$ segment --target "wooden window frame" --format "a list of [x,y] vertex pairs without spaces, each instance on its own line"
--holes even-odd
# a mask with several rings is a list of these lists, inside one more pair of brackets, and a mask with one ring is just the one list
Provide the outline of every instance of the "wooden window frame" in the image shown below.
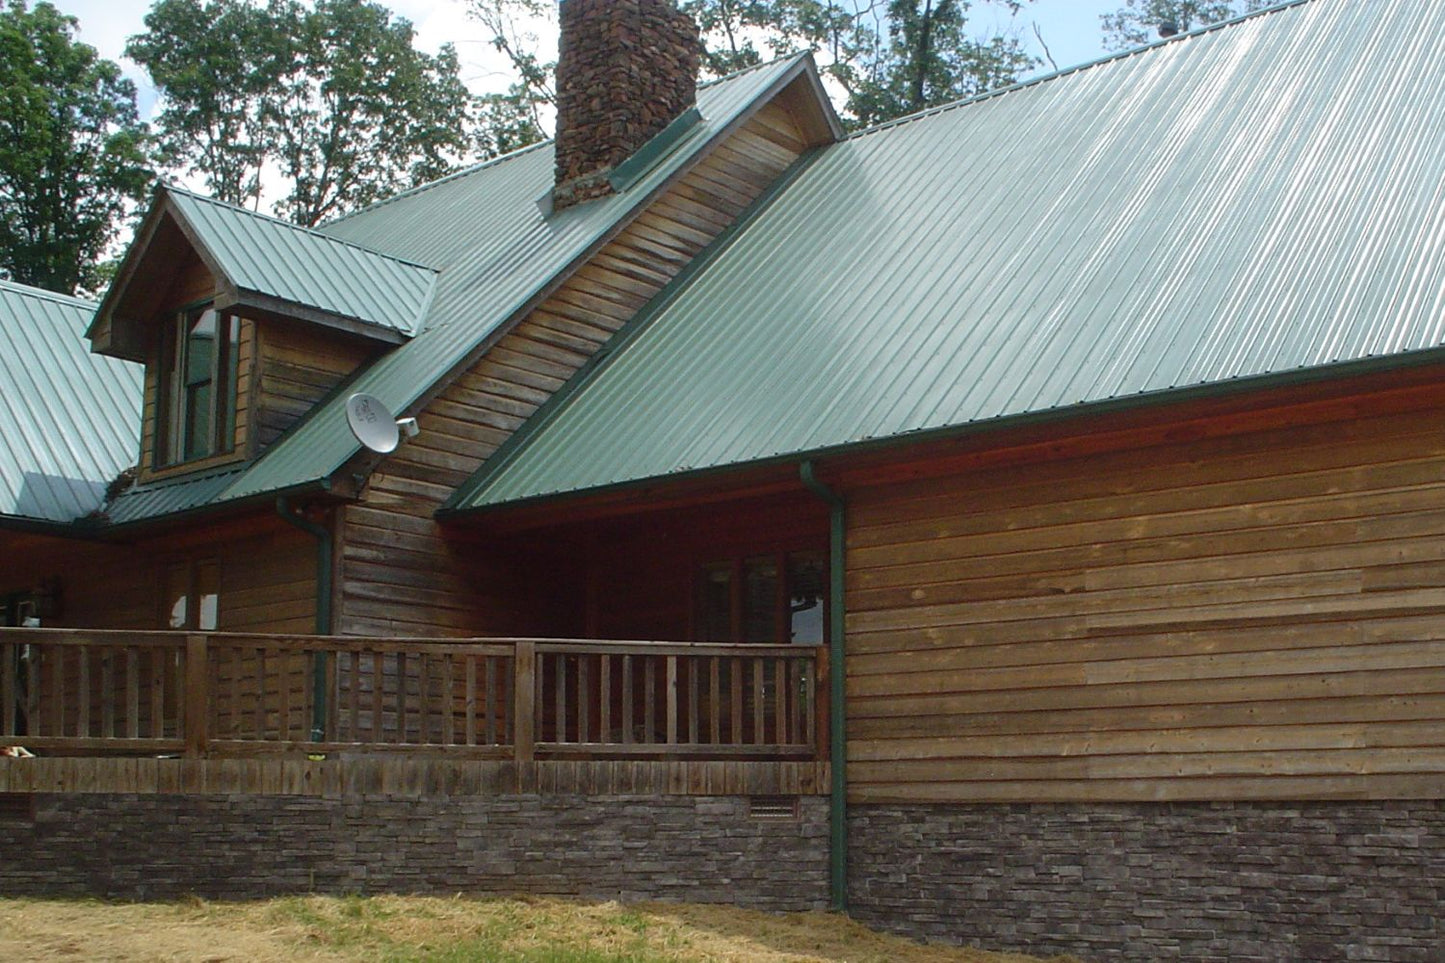
[[[240,387],[239,366],[241,319],[233,312],[215,309],[213,299],[185,306],[174,312],[162,325],[158,354],[156,415],[152,467],[158,471],[201,462],[234,452]],[[210,364],[209,437],[196,449],[186,429],[194,412],[190,399],[191,386],[186,383],[191,327],[206,312],[214,312],[217,336]]]
[[[163,630],[194,632],[219,631],[222,588],[222,565],[220,559],[214,556],[170,557],[160,563],[157,582],[160,587],[158,607],[158,623]],[[210,626],[202,625],[200,621],[202,606],[202,569],[213,570],[216,601],[215,624]],[[174,603],[172,587],[184,581],[186,608],[183,626],[172,626],[171,621]],[[182,578],[173,583],[171,576],[179,572]]]

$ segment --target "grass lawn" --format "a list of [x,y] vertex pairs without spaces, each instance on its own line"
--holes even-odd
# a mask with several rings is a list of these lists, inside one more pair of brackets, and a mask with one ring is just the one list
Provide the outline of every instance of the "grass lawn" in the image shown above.
[[391,963],[704,963],[1029,963],[1034,957],[927,946],[876,933],[840,917],[818,913],[779,916],[721,907],[656,904],[628,906],[546,899],[384,898],[299,897],[252,903],[110,904],[90,901],[0,900],[0,961],[258,961],[387,961]]

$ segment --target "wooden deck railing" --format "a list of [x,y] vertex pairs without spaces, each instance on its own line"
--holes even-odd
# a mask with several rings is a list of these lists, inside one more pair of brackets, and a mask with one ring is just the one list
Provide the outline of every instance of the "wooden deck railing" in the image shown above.
[[816,647],[493,639],[464,641],[290,637],[193,633],[0,629],[0,742],[57,754],[182,754],[195,757],[294,752],[313,753],[427,751],[495,758],[709,758],[822,759],[824,650]]

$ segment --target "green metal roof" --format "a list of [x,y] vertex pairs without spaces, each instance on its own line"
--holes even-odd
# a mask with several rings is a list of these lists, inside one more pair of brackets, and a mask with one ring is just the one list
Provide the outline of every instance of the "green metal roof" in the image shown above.
[[168,186],[161,189],[229,285],[241,295],[260,295],[288,306],[308,308],[394,334],[397,341],[419,333],[432,299],[437,273],[434,269],[325,234]]
[[1303,0],[973,101],[895,122],[825,149],[699,272],[649,317],[572,394],[543,412],[458,495],[455,507],[469,509],[979,425],[1084,406],[1309,371],[1346,371],[1371,359],[1402,359],[1441,348],[1445,328],[1445,5],[1429,0]]
[[[374,394],[395,413],[402,414],[435,383],[462,364],[486,339],[522,311],[556,276],[606,240],[607,234],[740,120],[802,73],[815,69],[806,54],[755,68],[699,88],[697,105],[703,117],[681,142],[622,193],[547,215],[538,204],[549,197],[555,169],[551,142],[498,159],[401,195],[320,228],[325,235],[402,259],[437,266],[440,271],[436,292],[418,336],[377,360],[348,385],[348,391]],[[345,422],[345,397],[340,395],[319,407],[267,451],[263,457],[210,500],[214,504],[287,490],[328,478],[360,450]]]
[[143,371],[139,365],[90,354],[83,334],[96,307],[94,303],[0,280],[0,517],[66,524],[101,508],[107,485],[134,460],[139,447]]

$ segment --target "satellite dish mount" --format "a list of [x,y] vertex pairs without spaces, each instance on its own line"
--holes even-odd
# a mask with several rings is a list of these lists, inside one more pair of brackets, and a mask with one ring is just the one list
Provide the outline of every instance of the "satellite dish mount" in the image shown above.
[[350,396],[346,405],[347,421],[352,433],[363,446],[372,452],[383,455],[392,453],[399,446],[403,432],[408,437],[414,437],[420,432],[415,418],[396,419],[390,410],[377,398],[368,394],[358,393]]

